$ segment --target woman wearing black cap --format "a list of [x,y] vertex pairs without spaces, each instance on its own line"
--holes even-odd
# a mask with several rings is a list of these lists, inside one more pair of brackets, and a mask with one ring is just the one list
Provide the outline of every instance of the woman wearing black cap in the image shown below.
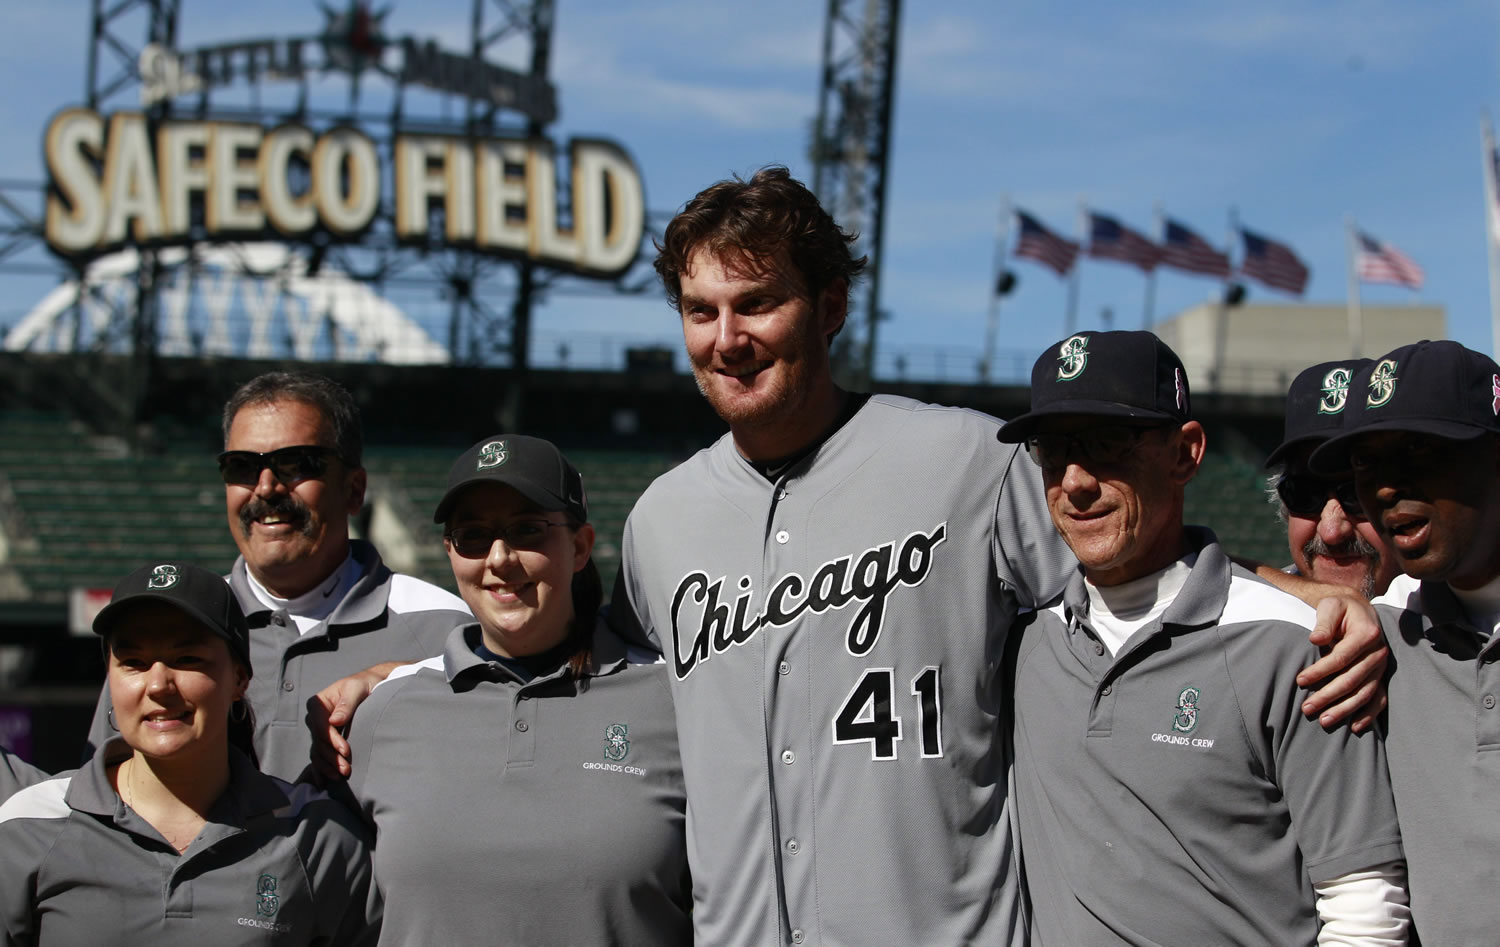
[[303,786],[294,787],[257,771],[249,741],[254,724],[243,697],[251,675],[246,620],[223,578],[206,570],[177,562],[138,569],[121,581],[93,624],[105,643],[113,723],[119,732],[82,769],[30,786],[0,806],[0,927],[6,944],[258,944],[373,943],[379,932],[379,904],[371,880],[368,833],[340,804]]
[[594,537],[580,475],[550,442],[530,437],[505,436],[480,441],[456,460],[435,513],[460,593],[478,621],[454,629],[441,656],[396,670],[360,707],[348,739],[353,768],[348,784],[377,833],[376,876],[387,906],[381,943],[680,944],[691,943],[683,782],[666,668],[654,655],[633,652],[597,618],[603,590],[591,556]]

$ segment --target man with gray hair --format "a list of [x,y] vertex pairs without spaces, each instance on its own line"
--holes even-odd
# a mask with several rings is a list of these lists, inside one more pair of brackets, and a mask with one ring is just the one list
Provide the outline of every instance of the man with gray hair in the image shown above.
[[[375,665],[385,669],[440,654],[448,631],[473,619],[461,599],[429,583],[389,570],[372,544],[349,538],[349,519],[363,507],[366,484],[359,407],[346,389],[324,376],[302,372],[270,372],[252,379],[233,393],[222,414],[225,450],[217,459],[225,489],[228,526],[240,553],[227,579],[251,626],[251,657],[257,671],[246,697],[256,718],[255,745],[262,771],[294,782],[308,764],[311,745],[307,722],[310,698],[332,683]],[[96,710],[89,743],[97,747],[111,735],[107,687]]]
[[1353,376],[1370,365],[1369,359],[1348,359],[1317,364],[1303,370],[1292,382],[1287,397],[1283,440],[1269,455],[1265,465],[1273,470],[1268,479],[1268,495],[1286,526],[1292,563],[1288,570],[1321,582],[1352,588],[1368,599],[1384,593],[1394,577],[1400,574],[1399,565],[1361,509],[1351,474],[1323,475],[1311,472],[1307,459],[1316,448],[1340,432]]

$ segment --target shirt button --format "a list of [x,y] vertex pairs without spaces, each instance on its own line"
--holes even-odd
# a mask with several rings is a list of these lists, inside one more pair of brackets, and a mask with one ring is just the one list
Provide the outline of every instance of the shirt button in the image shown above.
[[1496,699],[1494,695],[1485,695],[1482,702],[1485,709],[1493,709],[1496,705]]
[[274,624],[282,626],[286,625],[286,619],[279,613],[272,616],[271,620]]
[[524,720],[519,720],[515,722],[515,729],[520,732],[526,732],[529,728],[528,723]]
[[782,752],[781,757],[783,763],[789,765],[795,762],[796,757],[793,751],[789,749],[787,749]]
[[778,673],[782,675],[788,675],[791,669],[789,663],[785,661],[781,661],[778,666]]
[[282,684],[282,689],[287,692],[291,692],[296,688],[293,682],[289,680],[285,680]]
[[1109,696],[1111,692],[1111,686],[1107,685],[1102,688],[1101,693],[1102,696]]
[[1095,642],[1094,646],[1094,650],[1097,655],[1103,655],[1105,649],[1102,643]]
[[787,841],[786,848],[787,852],[792,855],[796,855],[801,849],[800,843],[794,838]]
[[805,938],[804,932],[800,929],[794,929],[791,934],[791,939],[794,944],[800,944],[804,942]]
[[790,535],[788,531],[784,530],[780,530],[775,534],[776,541],[781,544],[785,544],[789,541]]

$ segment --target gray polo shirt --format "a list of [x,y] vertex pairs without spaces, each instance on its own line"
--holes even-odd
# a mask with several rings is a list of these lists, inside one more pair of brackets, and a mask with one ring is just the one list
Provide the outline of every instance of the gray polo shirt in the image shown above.
[[1426,945],[1494,944],[1500,935],[1500,779],[1500,639],[1480,635],[1445,582],[1421,582],[1419,591],[1403,594],[1398,588],[1375,602],[1392,655],[1388,683],[1389,705],[1383,718],[1392,784],[1406,847],[1413,924]]
[[23,761],[8,751],[0,747],[0,804],[20,789],[48,778],[46,773]]
[[1312,944],[1318,935],[1314,883],[1401,859],[1402,850],[1381,743],[1374,735],[1357,736],[1344,726],[1330,733],[1302,715],[1295,675],[1318,656],[1307,638],[1314,610],[1231,564],[1209,531],[1189,527],[1189,542],[1200,551],[1185,584],[1162,617],[1142,627],[1112,657],[1089,625],[1088,596],[1080,570],[1059,604],[1040,613],[1019,644],[1016,668],[1016,811],[1022,863],[1033,910],[1033,943],[1042,945],[1153,944]]
[[601,624],[595,630],[592,671],[580,680],[564,667],[523,683],[499,662],[483,662],[472,650],[480,635],[477,623],[454,630],[441,657],[395,671],[359,709],[349,737],[354,772],[348,786],[377,833],[376,876],[387,905],[381,944],[670,945],[691,943],[691,892],[685,836],[686,803],[666,666],[655,655],[633,651]]
[[108,767],[129,757],[130,749],[118,739],[106,745],[82,769],[35,784],[11,797],[0,809],[0,921],[4,943],[184,947],[266,944],[371,944],[378,935],[380,908],[372,881],[368,832],[344,806],[303,784],[295,787],[257,772],[245,757],[232,750],[229,788],[212,807],[202,832],[181,855],[150,824],[124,805],[109,783]]
[[[249,622],[253,672],[247,696],[256,718],[255,745],[262,771],[295,782],[309,763],[311,737],[306,725],[307,700],[331,683],[382,662],[413,663],[440,653],[449,630],[473,619],[461,599],[429,583],[391,570],[383,564],[375,547],[364,541],[351,541],[351,552],[363,573],[326,620],[303,635],[285,610],[270,611],[250,589],[243,557],[236,560],[228,580]],[[107,684],[98,703],[90,733],[91,748],[118,734],[106,720],[110,704]]]

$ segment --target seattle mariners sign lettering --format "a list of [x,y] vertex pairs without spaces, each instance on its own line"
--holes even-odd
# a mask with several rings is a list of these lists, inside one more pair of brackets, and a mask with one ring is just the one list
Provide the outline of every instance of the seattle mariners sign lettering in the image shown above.
[[797,573],[789,573],[773,584],[759,613],[749,613],[756,594],[749,576],[741,577],[733,606],[721,599],[725,578],[713,579],[701,570],[687,574],[680,582],[672,599],[673,667],[678,680],[686,679],[698,664],[752,639],[763,626],[786,626],[805,613],[818,614],[861,602],[847,629],[846,648],[852,656],[863,656],[875,646],[884,622],[886,601],[896,588],[920,584],[931,571],[935,549],[946,539],[946,523],[939,523],[930,533],[914,532],[898,544],[893,541],[865,550],[856,561],[852,555],[831,560],[818,568],[810,582]]

